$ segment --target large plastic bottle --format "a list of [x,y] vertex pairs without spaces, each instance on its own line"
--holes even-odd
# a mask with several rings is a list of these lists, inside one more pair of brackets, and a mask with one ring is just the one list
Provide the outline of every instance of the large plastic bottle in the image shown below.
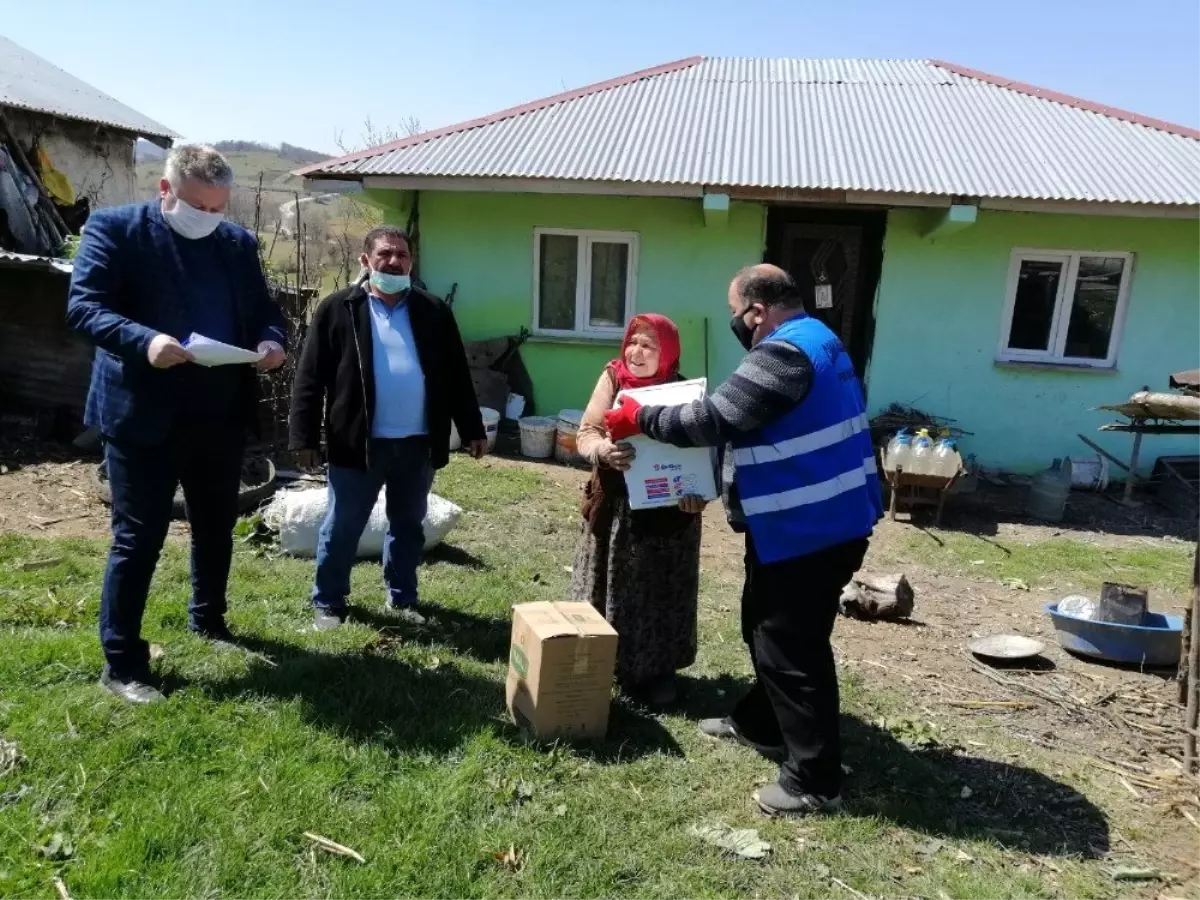
[[895,472],[899,467],[908,472],[911,463],[912,436],[908,434],[907,429],[901,429],[888,444],[885,456],[884,467],[886,472]]
[[1069,459],[1064,460],[1055,458],[1050,468],[1038,474],[1033,480],[1027,502],[1026,511],[1032,517],[1046,521],[1056,522],[1062,520],[1072,483],[1072,467]]
[[934,447],[933,456],[934,460],[932,474],[948,479],[954,477],[958,472],[961,466],[961,458],[956,448],[955,442],[944,432]]
[[908,471],[916,475],[926,475],[933,474],[933,445],[927,429],[921,429],[913,440],[910,465]]

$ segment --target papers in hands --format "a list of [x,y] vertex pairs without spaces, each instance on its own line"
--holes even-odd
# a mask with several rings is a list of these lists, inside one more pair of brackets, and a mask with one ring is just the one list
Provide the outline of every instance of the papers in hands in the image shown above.
[[251,364],[259,362],[266,357],[267,353],[248,350],[211,339],[193,332],[181,345],[192,354],[196,364],[208,367],[233,364]]

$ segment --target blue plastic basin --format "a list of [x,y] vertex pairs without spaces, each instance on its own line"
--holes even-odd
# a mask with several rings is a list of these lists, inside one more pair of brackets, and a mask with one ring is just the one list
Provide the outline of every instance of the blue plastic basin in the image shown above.
[[1058,612],[1056,603],[1048,603],[1043,607],[1052,619],[1060,646],[1069,651],[1118,663],[1137,664],[1150,667],[1167,667],[1177,665],[1181,653],[1182,617],[1147,612],[1143,626],[1135,626],[1076,618]]

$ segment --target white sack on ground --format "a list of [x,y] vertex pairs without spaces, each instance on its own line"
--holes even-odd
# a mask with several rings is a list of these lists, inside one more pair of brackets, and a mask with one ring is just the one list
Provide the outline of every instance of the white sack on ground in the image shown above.
[[[311,489],[283,492],[277,496],[264,514],[264,522],[279,531],[282,551],[290,556],[315,557],[319,529],[326,513],[328,501],[326,488]],[[428,550],[440,544],[456,524],[463,510],[450,501],[431,493],[428,498],[428,509],[423,524],[425,541],[423,549]],[[358,558],[381,558],[387,527],[385,504],[386,488],[378,498],[357,549]]]

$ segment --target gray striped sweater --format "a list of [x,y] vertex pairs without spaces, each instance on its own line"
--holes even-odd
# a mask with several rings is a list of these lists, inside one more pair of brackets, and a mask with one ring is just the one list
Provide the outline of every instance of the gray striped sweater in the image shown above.
[[716,389],[712,396],[683,405],[670,407],[643,407],[637,420],[643,433],[654,440],[680,447],[722,447],[721,490],[729,521],[739,531],[745,526],[733,479],[733,456],[728,445],[739,435],[756,431],[786,414],[805,399],[811,387],[813,374],[811,359],[804,351],[785,342],[764,341],[749,352],[730,378]]

